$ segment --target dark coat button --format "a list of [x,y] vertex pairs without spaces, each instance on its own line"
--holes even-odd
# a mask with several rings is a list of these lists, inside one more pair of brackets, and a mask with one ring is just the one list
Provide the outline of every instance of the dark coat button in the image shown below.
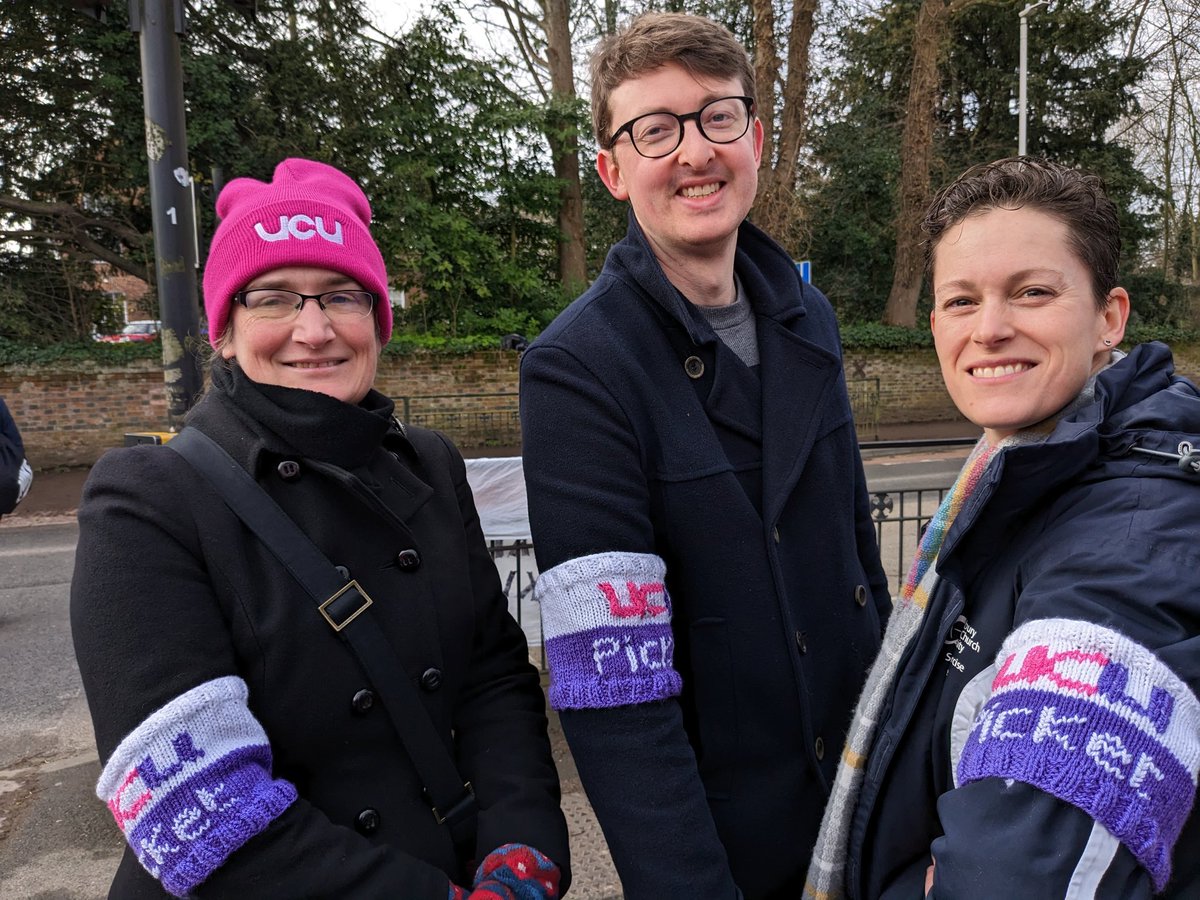
[[795,632],[795,640],[800,654],[803,655],[807,653],[806,633],[800,629]]
[[703,361],[698,356],[689,356],[684,362],[684,368],[687,375],[693,379],[698,379],[703,376],[705,368]]
[[277,471],[280,477],[286,481],[296,480],[300,475],[301,469],[299,462],[291,460],[284,460],[278,464]]
[[423,672],[420,678],[421,687],[425,690],[431,692],[438,690],[442,683],[442,673],[440,669],[434,667],[430,667]]
[[823,760],[825,751],[824,743],[822,738],[818,736],[815,741],[814,746],[815,754],[818,760]]
[[868,590],[865,585],[861,585],[856,586],[854,594],[855,602],[861,607],[866,605],[868,598]]
[[414,570],[420,566],[421,559],[419,553],[414,549],[409,548],[401,551],[397,554],[396,561],[399,568],[403,570]]
[[352,708],[355,713],[364,714],[371,710],[375,701],[375,697],[372,691],[368,689],[361,689],[355,693],[352,699]]
[[373,833],[380,827],[380,814],[375,808],[366,808],[359,812],[355,820],[355,827],[361,834],[368,835]]

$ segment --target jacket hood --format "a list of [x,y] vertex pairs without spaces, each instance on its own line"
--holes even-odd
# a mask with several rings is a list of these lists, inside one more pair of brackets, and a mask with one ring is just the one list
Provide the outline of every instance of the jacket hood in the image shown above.
[[[1006,470],[1005,489],[1015,488],[1009,481],[1018,477],[1027,489],[1041,492],[1080,476],[1085,469],[1099,467],[1104,477],[1118,472],[1146,477],[1183,475],[1175,465],[1144,466],[1148,457],[1131,452],[1135,447],[1176,454],[1181,441],[1200,446],[1200,392],[1190,381],[1175,374],[1170,349],[1159,341],[1136,346],[1126,357],[1097,375],[1093,400],[1064,415],[1044,443],[1013,447],[1003,454],[1001,469]],[[1137,471],[1124,471],[1136,465]]]
[[1105,452],[1114,455],[1122,454],[1134,446],[1160,451],[1178,452],[1178,443],[1185,441],[1200,447],[1200,390],[1189,380],[1174,374],[1173,362],[1169,349],[1163,343],[1153,342],[1136,347],[1130,354],[1136,365],[1124,367],[1114,366],[1097,381],[1097,400],[1107,408],[1099,428]]

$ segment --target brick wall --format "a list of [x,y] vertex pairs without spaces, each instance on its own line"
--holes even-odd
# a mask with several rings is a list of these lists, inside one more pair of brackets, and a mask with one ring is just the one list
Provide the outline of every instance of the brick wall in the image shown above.
[[[105,449],[123,445],[125,432],[165,430],[167,401],[160,368],[153,360],[141,360],[119,368],[103,368],[89,363],[59,367],[0,367],[0,390],[21,431],[29,459],[36,469],[92,464]],[[398,400],[398,412],[403,412],[402,398],[409,397],[409,420],[444,429],[465,447],[520,444],[515,397],[518,387],[518,353],[496,350],[461,356],[427,354],[382,358],[375,387]],[[432,395],[452,395],[450,402],[421,399]]]
[[[847,351],[844,356],[844,365],[852,399],[858,392],[855,387],[864,383],[873,391],[877,384],[878,394],[877,423],[882,424],[904,424],[949,421],[961,418],[951,403],[945,390],[934,350],[899,351]],[[869,430],[869,422],[864,421],[865,406],[855,402],[856,417],[862,430]]]
[[[118,369],[79,364],[69,368],[0,367],[0,390],[20,426],[31,463],[40,469],[91,464],[105,449],[121,445],[126,431],[163,430],[166,420],[166,399],[160,371],[153,361],[140,361]],[[464,447],[517,446],[520,438],[514,398],[518,388],[518,354],[499,350],[460,356],[426,354],[382,359],[376,388],[398,400],[398,412],[403,412],[403,398],[408,398],[408,420],[443,429]],[[870,352],[852,350],[846,353],[846,370],[863,439],[873,437],[873,425],[959,421],[960,417],[945,393],[934,351]],[[1177,370],[1195,380],[1200,374],[1200,344],[1175,346]],[[435,401],[427,398],[447,395],[452,399]]]

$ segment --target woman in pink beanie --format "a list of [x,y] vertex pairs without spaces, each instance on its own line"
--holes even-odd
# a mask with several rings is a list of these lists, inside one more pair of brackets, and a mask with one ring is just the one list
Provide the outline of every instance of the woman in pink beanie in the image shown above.
[[[383,258],[369,231],[372,210],[362,190],[340,170],[312,160],[286,159],[267,183],[240,177],[224,188],[204,278],[204,299],[215,357],[209,390],[167,449],[145,445],[110,452],[95,465],[84,493],[71,606],[73,634],[103,767],[97,790],[129,844],[109,896],[497,898],[557,898],[569,885],[567,834],[547,735],[543,693],[485,545],[461,456],[445,436],[397,421],[392,401],[373,389],[378,356],[393,327]],[[275,507],[284,514],[270,526],[245,523]]]

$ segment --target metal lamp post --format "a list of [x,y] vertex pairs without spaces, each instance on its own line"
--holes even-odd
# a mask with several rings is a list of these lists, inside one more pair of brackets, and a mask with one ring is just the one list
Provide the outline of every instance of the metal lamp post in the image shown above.
[[1050,0],[1037,0],[1023,8],[1019,13],[1020,30],[1019,65],[1018,134],[1018,156],[1026,156],[1027,140],[1027,55],[1028,33],[1028,16],[1037,8],[1048,4]]

